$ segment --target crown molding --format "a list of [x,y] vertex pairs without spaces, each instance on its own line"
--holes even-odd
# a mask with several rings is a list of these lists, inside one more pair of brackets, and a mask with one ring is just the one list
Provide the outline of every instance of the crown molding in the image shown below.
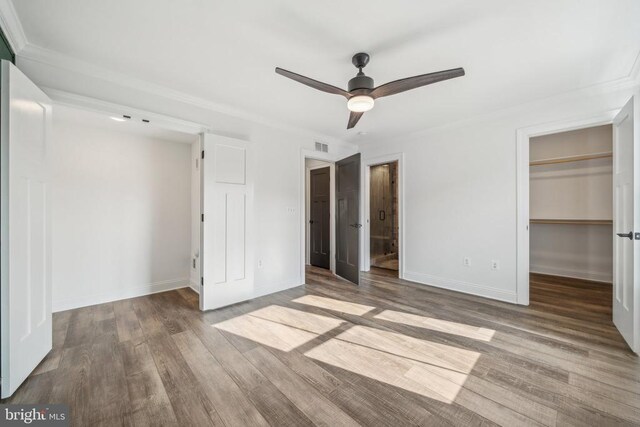
[[[430,135],[448,131],[452,129],[470,126],[513,114],[533,111],[544,108],[550,105],[556,105],[593,96],[623,91],[632,91],[640,88],[640,51],[635,59],[631,69],[627,75],[621,77],[541,98],[471,116],[458,120],[419,130],[409,133],[403,137],[403,141],[411,141],[423,138]],[[388,143],[386,139],[372,139],[365,141],[370,146],[380,146]]]
[[20,62],[28,61],[107,82],[114,85],[142,92],[171,101],[188,105],[261,125],[334,145],[342,145],[352,147],[358,147],[354,144],[331,136],[282,123],[272,119],[208,100],[124,74],[106,69],[53,50],[27,43],[17,56]]
[[24,49],[28,42],[21,24],[11,0],[0,0],[0,24],[8,41],[16,55]]

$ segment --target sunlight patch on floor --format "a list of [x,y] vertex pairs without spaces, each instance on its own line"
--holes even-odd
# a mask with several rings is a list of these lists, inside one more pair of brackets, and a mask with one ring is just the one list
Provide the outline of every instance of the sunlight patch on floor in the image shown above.
[[424,363],[408,358],[345,341],[338,338],[333,338],[306,352],[305,355],[313,359],[396,387],[447,403],[453,403],[466,379],[467,374],[462,373]]
[[[213,325],[217,328],[276,349],[289,352],[320,338],[319,343],[303,354],[310,358],[412,392],[447,403],[453,403],[480,356],[478,352],[413,337],[397,332],[368,326],[356,325],[329,315],[322,315],[277,305],[271,305]],[[385,310],[373,318],[431,329],[485,341],[490,341],[495,331],[469,325],[389,310]],[[332,310],[356,313],[363,315],[376,308],[332,299],[309,295],[293,301],[318,307],[330,305]]]
[[443,332],[483,341],[491,341],[495,333],[495,330],[449,321],[422,316],[418,315],[390,310],[386,310],[374,316],[375,319],[383,320],[413,326],[429,329],[434,331]]
[[338,318],[310,313],[296,309],[276,305],[273,305],[251,312],[251,316],[293,327],[318,334],[322,334],[341,325],[344,321]]
[[274,305],[212,325],[216,328],[282,351],[290,351],[339,326],[342,322],[341,320]]
[[293,300],[293,302],[314,306],[320,308],[361,316],[374,309],[375,307],[349,302],[331,298],[312,295],[306,295]]
[[448,345],[436,343],[412,337],[402,334],[364,326],[353,326],[336,337],[337,339],[364,346],[391,354],[429,364],[435,366],[463,373],[470,373],[481,354],[480,353]]

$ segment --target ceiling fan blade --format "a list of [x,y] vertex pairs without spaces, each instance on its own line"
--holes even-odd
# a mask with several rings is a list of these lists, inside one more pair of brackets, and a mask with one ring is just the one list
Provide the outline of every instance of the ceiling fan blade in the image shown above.
[[351,111],[350,114],[347,129],[352,129],[350,128],[356,127],[355,126],[364,113],[365,112],[355,112]]
[[327,93],[339,95],[343,96],[348,99],[352,96],[346,91],[340,88],[306,77],[278,67],[274,70],[279,74],[286,77],[308,86]]
[[392,95],[427,85],[465,75],[465,72],[463,68],[454,69],[425,74],[393,81],[382,85],[373,89],[369,95],[375,98],[379,98]]

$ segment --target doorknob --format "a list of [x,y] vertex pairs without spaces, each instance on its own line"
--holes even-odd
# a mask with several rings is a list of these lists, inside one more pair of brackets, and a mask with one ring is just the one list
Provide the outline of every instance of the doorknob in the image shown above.
[[625,237],[631,239],[629,240],[633,240],[633,232],[630,231],[629,233],[617,233],[617,236],[621,237]]
[[362,224],[356,223],[352,224],[349,225],[351,226],[358,229],[362,227]]

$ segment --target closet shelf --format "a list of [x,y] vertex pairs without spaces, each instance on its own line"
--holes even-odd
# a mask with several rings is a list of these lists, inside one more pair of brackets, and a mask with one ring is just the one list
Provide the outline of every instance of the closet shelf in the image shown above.
[[594,225],[612,225],[612,220],[602,219],[530,219],[530,224],[571,224]]
[[537,160],[530,162],[530,166],[535,166],[552,164],[573,162],[596,159],[603,158],[608,158],[612,157],[612,152],[602,152],[596,153],[570,156]]

